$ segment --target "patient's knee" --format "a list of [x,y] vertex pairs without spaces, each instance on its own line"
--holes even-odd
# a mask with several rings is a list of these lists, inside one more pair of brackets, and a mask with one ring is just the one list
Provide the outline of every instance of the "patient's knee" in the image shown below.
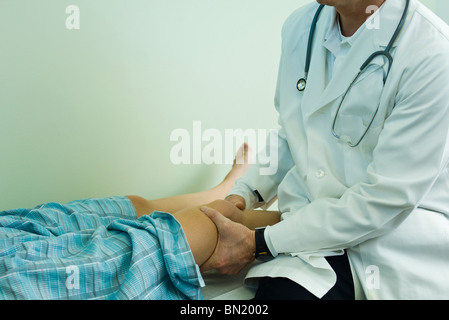
[[234,221],[236,221],[241,212],[241,210],[239,209],[233,204],[228,201],[224,200],[216,200],[206,205],[207,206],[211,208],[215,209],[221,213],[221,214],[230,219]]
[[136,211],[138,217],[140,217],[144,215],[151,214],[154,210],[154,208],[152,208],[151,201],[139,196],[133,196],[127,196],[131,201]]

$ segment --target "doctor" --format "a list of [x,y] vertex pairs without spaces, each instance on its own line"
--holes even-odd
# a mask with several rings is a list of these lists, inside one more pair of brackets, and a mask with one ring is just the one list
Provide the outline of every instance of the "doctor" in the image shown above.
[[[277,148],[280,161],[277,173],[270,176],[259,176],[259,165],[253,165],[244,177],[237,182],[227,199],[241,208],[251,209],[268,203],[277,196],[282,219],[278,224],[246,234],[253,238],[235,240],[230,235],[236,225],[211,209],[204,212],[216,223],[220,238],[214,254],[202,270],[215,268],[224,273],[236,273],[255,256],[262,261],[254,265],[247,276],[247,281],[258,280],[259,288],[255,298],[274,299],[305,299],[310,298],[343,299],[363,298],[374,299],[449,299],[449,89],[449,27],[417,0],[319,0],[294,12],[287,20],[282,31],[283,44],[275,102],[280,124],[278,144],[266,147]],[[312,38],[310,32],[320,4],[325,5],[317,18]],[[385,52],[370,59],[374,52]]]

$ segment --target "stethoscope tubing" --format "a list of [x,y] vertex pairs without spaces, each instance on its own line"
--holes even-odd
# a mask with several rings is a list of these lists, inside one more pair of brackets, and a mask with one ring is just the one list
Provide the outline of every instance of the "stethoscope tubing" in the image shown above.
[[[409,9],[410,0],[406,0],[406,5],[400,21],[385,50],[377,51],[370,55],[365,61],[360,68],[360,70],[351,83],[343,96],[335,114],[331,128],[331,132],[334,137],[338,139],[342,139],[351,147],[357,147],[366,135],[378,112],[380,105],[377,108],[368,126],[360,139],[358,139],[356,143],[352,143],[349,138],[344,139],[337,133],[335,129],[339,112],[348,93],[357,79],[375,58],[381,56],[385,57],[388,61],[388,69],[382,83],[385,85],[393,63],[393,58],[390,52],[400,33],[403,28],[407,18]],[[307,49],[307,53],[304,73],[304,77],[298,80],[297,85],[297,90],[303,93],[307,86],[307,80],[310,68],[312,53],[313,42],[317,24],[321,13],[325,5],[320,5],[315,14],[310,30]]]
[[[362,65],[360,69],[362,71],[378,56],[384,56],[388,59],[389,65],[388,71],[384,81],[385,82],[391,68],[393,62],[393,58],[390,52],[402,29],[405,23],[408,13],[409,5],[411,0],[406,0],[406,5],[403,14],[399,23],[390,41],[385,50],[376,52],[371,55]],[[304,72],[304,77],[298,80],[297,85],[297,89],[301,92],[305,91],[307,84],[307,80],[310,68],[312,54],[313,44],[317,24],[322,11],[325,5],[320,5],[316,12],[314,17],[312,23],[309,34],[306,57],[306,60]]]

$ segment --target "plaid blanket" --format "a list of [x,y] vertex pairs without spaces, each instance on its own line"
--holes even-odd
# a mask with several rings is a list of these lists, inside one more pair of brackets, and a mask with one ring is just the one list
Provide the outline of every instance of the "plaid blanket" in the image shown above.
[[57,203],[47,203],[31,209],[19,209],[0,212],[0,299],[150,299],[154,300],[189,299],[203,299],[199,287],[204,284],[181,226],[170,214],[158,212],[137,219],[134,207],[127,197],[110,197],[110,198],[78,200],[64,205]]

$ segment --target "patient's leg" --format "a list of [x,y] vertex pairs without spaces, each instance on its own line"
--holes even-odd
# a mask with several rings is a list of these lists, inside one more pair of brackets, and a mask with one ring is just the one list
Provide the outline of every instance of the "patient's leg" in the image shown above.
[[136,209],[137,214],[139,217],[146,214],[149,214],[154,211],[161,211],[170,213],[174,213],[184,209],[200,205],[211,202],[217,199],[224,199],[227,195],[234,185],[236,180],[244,175],[250,166],[249,161],[250,158],[249,153],[250,149],[247,143],[244,143],[237,152],[233,165],[231,170],[220,184],[208,190],[201,192],[175,196],[154,200],[150,200],[137,196],[128,196]]
[[[172,215],[180,222],[186,236],[196,262],[200,266],[210,258],[214,251],[218,240],[218,234],[216,226],[209,217],[200,210],[201,206],[191,207],[193,208],[184,209]],[[232,204],[224,200],[220,200],[207,204],[208,207],[213,208],[221,212],[225,216],[234,221],[239,222],[241,219],[242,212]]]
[[[216,226],[209,217],[200,210],[201,206],[194,207],[182,210],[173,214],[176,219],[180,222],[188,241],[196,262],[200,266],[210,258],[214,251],[218,240],[218,236]],[[229,219],[240,224],[245,227],[251,229],[273,225],[280,221],[280,213],[271,211],[255,210],[242,211],[226,200],[217,200],[205,205],[210,208],[215,209]]]

